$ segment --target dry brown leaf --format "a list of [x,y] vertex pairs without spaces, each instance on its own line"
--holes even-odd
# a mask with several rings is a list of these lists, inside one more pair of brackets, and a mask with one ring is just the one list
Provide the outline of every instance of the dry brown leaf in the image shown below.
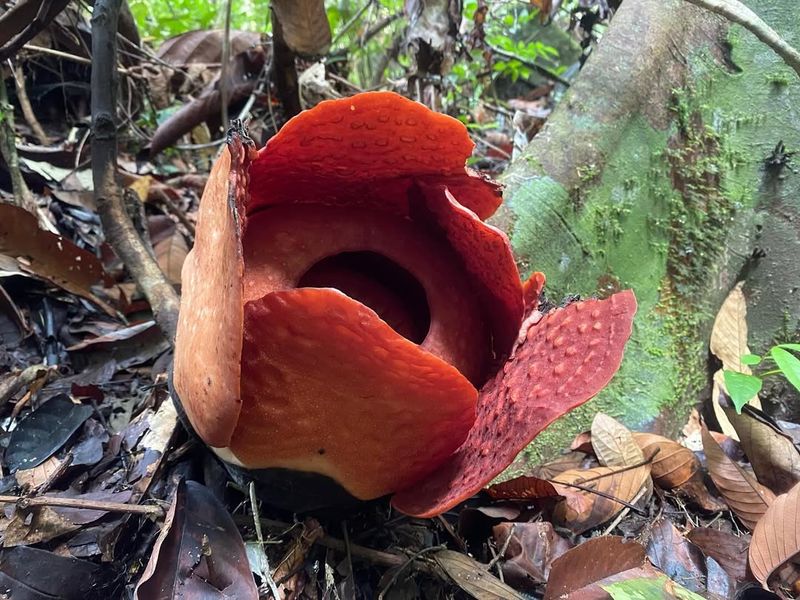
[[800,484],[793,487],[789,492],[778,497],[772,504],[755,527],[750,546],[748,555],[750,567],[754,576],[762,585],[766,586],[769,578],[781,567],[800,552]]
[[750,368],[741,362],[741,356],[750,352],[747,344],[748,332],[746,320],[746,302],[742,289],[744,282],[738,282],[730,292],[720,308],[713,324],[710,342],[710,350],[722,363],[724,369],[750,374]]
[[569,470],[580,468],[586,459],[586,455],[581,452],[568,452],[549,462],[536,466],[531,472],[532,475],[540,478],[549,480],[562,473]]
[[460,588],[478,600],[524,600],[523,596],[488,572],[485,566],[464,554],[449,550],[442,550],[432,555],[437,563]]
[[295,52],[302,55],[319,56],[327,53],[331,43],[331,32],[323,0],[273,0],[272,7],[282,28],[284,38],[288,46]]
[[[616,467],[598,467],[591,469],[577,469],[564,472],[555,477],[552,481],[556,489],[568,498],[556,506],[553,512],[553,523],[569,528],[575,534],[580,534],[609,520],[625,508],[625,504],[604,496],[610,496],[623,502],[630,503],[635,500],[650,479],[650,465],[643,465],[635,468],[623,469]],[[566,484],[579,485],[579,489]]]
[[169,237],[155,244],[154,249],[157,261],[162,270],[172,284],[177,285],[181,284],[181,272],[183,264],[189,251],[188,245],[184,237],[179,231],[175,230]]
[[646,545],[647,556],[652,564],[678,584],[695,593],[701,593],[705,591],[704,580],[706,576],[706,561],[699,549],[688,541],[684,535],[678,530],[670,519],[662,516],[655,521],[650,528],[649,535]]
[[50,478],[63,469],[65,460],[53,455],[42,463],[37,466],[27,469],[20,469],[15,472],[14,476],[19,486],[27,490],[35,490],[48,481]]
[[750,530],[754,529],[756,524],[775,500],[775,495],[767,488],[757,482],[727,456],[709,433],[705,426],[702,432],[704,448],[708,464],[709,473],[714,483],[730,508]]
[[[710,343],[710,351],[723,363],[723,370],[729,370],[747,374],[751,374],[751,369],[741,362],[741,356],[750,353],[747,343],[748,330],[746,320],[746,302],[742,289],[744,282],[739,282],[731,291],[719,310],[712,328]],[[712,406],[723,433],[738,440],[734,429],[728,420],[719,403],[720,394],[726,390],[721,369],[713,376]],[[761,409],[760,400],[757,395],[749,403]]]
[[737,414],[734,409],[724,408],[725,414],[736,431],[745,454],[749,460],[758,481],[769,488],[776,494],[787,493],[800,479],[800,454],[789,436],[777,430],[766,422],[758,419],[747,413]]
[[642,566],[645,562],[646,556],[644,547],[637,542],[628,541],[618,536],[604,536],[591,539],[565,553],[553,562],[547,587],[545,591],[544,600],[553,600],[569,597],[571,593],[593,583],[615,574]]
[[643,463],[645,457],[639,445],[634,441],[632,433],[618,421],[603,413],[598,413],[593,420],[591,428],[591,441],[595,454],[602,465],[607,467],[622,466],[631,466]]
[[0,202],[0,254],[5,254],[15,259],[23,270],[37,275],[70,292],[90,300],[112,315],[116,314],[112,307],[95,295],[92,290],[92,286],[101,286],[110,281],[99,259],[92,253],[80,248],[70,241],[61,236],[40,229],[36,217],[24,209],[10,204]]
[[550,482],[536,477],[525,476],[521,476],[500,483],[489,486],[486,490],[490,497],[496,500],[514,500],[521,501],[560,496],[560,494]]
[[672,489],[699,475],[701,466],[699,461],[691,450],[665,437],[649,433],[633,433],[634,440],[648,458],[653,457],[651,464],[652,476],[656,484],[665,489]]
[[738,581],[745,581],[747,577],[747,551],[749,544],[749,540],[723,531],[709,528],[695,528],[688,532],[687,538],[694,544],[706,555],[712,558],[719,563],[726,573]]
[[550,522],[536,522],[534,523],[501,523],[493,527],[492,532],[496,548],[506,548],[502,568],[504,580],[517,589],[532,592],[536,585],[547,581],[553,561],[570,549],[570,542],[556,533]]
[[594,450],[592,444],[591,431],[583,431],[576,436],[570,446],[570,451],[581,452],[588,454],[594,454]]

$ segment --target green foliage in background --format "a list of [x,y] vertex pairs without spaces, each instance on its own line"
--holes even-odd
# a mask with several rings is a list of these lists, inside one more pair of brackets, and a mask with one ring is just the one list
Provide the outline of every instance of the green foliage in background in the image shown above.
[[[198,2],[193,0],[129,0],[130,7],[142,37],[155,45],[168,38],[193,30],[222,28],[224,23],[224,12],[226,4],[223,0],[210,0]],[[269,31],[269,0],[234,0],[231,9],[231,27],[235,29],[255,31]]]
[[780,374],[796,389],[800,392],[800,359],[791,352],[800,353],[800,344],[780,344],[771,348],[769,354],[764,357],[750,353],[741,357],[742,363],[752,366],[767,365],[767,370],[755,375],[751,375],[727,370],[723,373],[726,388],[738,413],[741,413],[742,407],[760,392],[763,384],[763,377]]

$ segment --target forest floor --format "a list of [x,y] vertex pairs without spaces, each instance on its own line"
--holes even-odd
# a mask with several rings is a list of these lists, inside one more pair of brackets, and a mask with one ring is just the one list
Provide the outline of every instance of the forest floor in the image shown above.
[[[179,588],[186,598],[247,598],[242,582],[254,575],[261,598],[330,598],[696,598],[742,599],[792,596],[800,579],[792,559],[800,550],[800,425],[776,421],[749,404],[740,414],[730,407],[697,407],[677,441],[630,430],[603,413],[556,460],[533,467],[521,465],[522,474],[492,486],[450,512],[433,519],[415,519],[394,513],[386,500],[298,515],[260,503],[254,488],[235,483],[214,456],[183,428],[167,384],[172,354],[140,290],[105,241],[91,187],[87,117],[89,68],[83,55],[29,50],[28,73],[12,72],[16,120],[3,118],[0,141],[15,140],[15,159],[0,166],[0,443],[5,450],[0,465],[0,589],[11,598],[164,598]],[[187,33],[155,56],[145,52],[125,64],[122,104],[126,110],[118,176],[136,207],[137,225],[168,279],[179,289],[182,264],[193,242],[198,202],[220,144],[208,123],[220,110],[207,102],[221,73],[210,66],[222,51],[214,32]],[[553,105],[557,85],[544,83],[510,99],[464,108],[476,148],[471,165],[491,175],[503,172],[516,148],[540,129]],[[286,118],[264,78],[267,51],[257,36],[241,33],[233,41],[236,68],[244,71],[232,116],[254,110],[250,133],[261,144]],[[720,362],[745,353],[739,333],[745,326],[743,300],[735,289],[722,309],[710,341]],[[140,119],[144,87],[168,104],[191,89],[196,97],[157,126]],[[357,91],[351,83],[325,71],[304,80],[308,103]],[[25,87],[33,72],[39,91],[56,79],[73,93],[29,98]],[[699,413],[716,414],[720,431],[709,431]],[[84,127],[64,129],[63,122],[83,119]],[[60,24],[50,35],[65,35],[69,28]],[[718,388],[713,401],[730,404]],[[161,68],[174,60],[184,68]],[[134,150],[149,142],[149,153]],[[772,593],[761,588],[768,577]]]

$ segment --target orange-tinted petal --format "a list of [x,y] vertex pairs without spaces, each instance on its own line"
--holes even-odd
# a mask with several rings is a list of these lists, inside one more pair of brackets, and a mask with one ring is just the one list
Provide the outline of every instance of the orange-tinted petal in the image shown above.
[[[258,299],[271,292],[296,288],[311,267],[326,258],[347,253],[370,252],[386,258],[414,277],[424,290],[430,315],[430,328],[421,344],[423,348],[454,366],[478,386],[484,381],[489,355],[489,340],[480,305],[472,291],[471,283],[457,256],[444,240],[433,235],[425,228],[408,220],[375,210],[306,205],[291,205],[270,208],[250,216],[244,242],[245,262],[245,302]],[[366,302],[365,294],[376,300],[377,290],[362,282],[356,286],[363,293],[354,297]],[[356,284],[351,280],[324,285],[346,291]]]
[[282,467],[319,473],[332,477],[355,496],[363,499],[374,498],[408,485],[432,471],[462,443],[474,420],[477,391],[457,370],[396,333],[371,310],[334,289],[305,288],[271,293],[246,304],[242,369],[243,409],[229,448],[244,465],[251,468]]
[[243,204],[246,199],[250,158],[254,151],[252,143],[237,133],[233,133],[228,145],[212,170],[201,200],[194,247],[185,260],[182,272],[182,298],[177,331],[174,365],[174,385],[188,418],[198,435],[211,446],[227,447],[237,421],[241,402],[239,394],[243,312],[242,297],[243,257],[242,250]]
[[372,207],[403,216],[408,212],[407,191],[416,177],[428,181],[440,181],[458,191],[462,202],[482,218],[490,216],[501,202],[498,185],[464,169],[466,160],[474,147],[463,124],[451,117],[434,112],[422,105],[390,92],[367,92],[348,98],[325,101],[293,118],[267,144],[251,167],[252,182],[250,212],[269,205],[288,203],[317,203],[344,206]]
[[415,516],[428,517],[440,514],[474,494],[497,476],[538,433],[554,420],[592,397],[606,385],[617,370],[622,358],[624,345],[631,333],[636,301],[632,291],[626,290],[603,300],[588,300],[550,311],[537,323],[530,326],[521,344],[515,348],[508,363],[481,391],[476,422],[466,441],[446,463],[425,479],[395,495],[391,503],[400,511]]
[[526,314],[538,308],[540,297],[546,282],[546,279],[544,274],[540,272],[533,272],[523,284],[523,296]]
[[418,183],[412,191],[412,218],[432,224],[445,237],[461,258],[484,308],[492,332],[494,354],[501,360],[505,359],[518,336],[524,310],[522,285],[508,238],[504,233],[480,220],[473,212],[466,208],[443,186]]

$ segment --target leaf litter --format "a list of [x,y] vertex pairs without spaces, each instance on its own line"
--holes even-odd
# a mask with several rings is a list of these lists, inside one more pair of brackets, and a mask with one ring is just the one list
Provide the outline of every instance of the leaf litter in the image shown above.
[[[713,404],[722,433],[694,426],[703,448],[650,433],[629,430],[610,416],[600,414],[569,452],[496,484],[440,519],[418,520],[395,515],[380,500],[349,512],[326,511],[301,517],[255,502],[182,427],[166,387],[170,350],[152,321],[147,302],[104,243],[90,190],[90,171],[73,168],[89,155],[80,146],[64,144],[48,156],[20,151],[42,206],[37,216],[0,203],[0,444],[5,449],[0,472],[0,587],[14,598],[170,598],[178,589],[186,597],[289,598],[426,598],[430,597],[535,598],[686,597],[691,592],[715,598],[738,598],[741,585],[755,582],[785,594],[797,584],[796,560],[800,550],[796,425],[774,423],[756,409],[737,414],[717,401],[726,399],[724,380],[717,376]],[[121,178],[139,200],[154,253],[173,285],[179,286],[181,267],[189,247],[205,172],[176,152],[144,167],[123,156]],[[151,154],[185,136],[197,143],[207,120],[219,114],[221,32],[191,32],[169,40],[143,74],[162,110],[178,96],[195,98],[184,111],[164,120]],[[749,375],[745,301],[740,287],[734,289],[720,311],[711,338],[711,350],[725,368]],[[255,94],[270,50],[257,35],[232,31],[233,81],[245,95]],[[314,51],[326,46],[329,34],[290,30],[291,44]],[[791,377],[800,378],[795,356],[779,347],[771,355]],[[274,108],[272,100],[259,97],[263,110]]]

